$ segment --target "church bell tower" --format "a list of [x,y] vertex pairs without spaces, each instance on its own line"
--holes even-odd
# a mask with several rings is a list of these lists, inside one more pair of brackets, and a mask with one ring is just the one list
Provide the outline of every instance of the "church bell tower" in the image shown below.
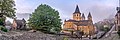
[[77,5],[74,13],[73,14],[73,20],[79,21],[80,19],[81,21],[81,13],[80,13],[78,5]]

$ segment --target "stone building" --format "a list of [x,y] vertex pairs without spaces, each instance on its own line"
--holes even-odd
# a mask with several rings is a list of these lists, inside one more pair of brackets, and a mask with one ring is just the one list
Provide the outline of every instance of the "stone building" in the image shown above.
[[73,19],[65,20],[63,25],[63,29],[62,32],[67,33],[71,33],[71,32],[67,30],[71,30],[75,32],[76,30],[83,31],[85,35],[93,34],[95,30],[93,23],[92,17],[90,11],[87,17],[87,21],[83,12],[82,14],[79,10],[79,8],[77,4],[74,14],[73,12]]
[[13,21],[12,28],[15,29],[25,29],[26,27],[26,22],[24,18],[22,20],[14,19]]
[[117,32],[120,28],[120,10],[118,10],[115,16],[115,20],[116,30]]
[[[116,31],[120,30],[120,4],[119,2],[119,7],[116,8],[117,12],[115,16],[115,24],[116,28],[115,29]],[[120,3],[120,0],[119,1]]]

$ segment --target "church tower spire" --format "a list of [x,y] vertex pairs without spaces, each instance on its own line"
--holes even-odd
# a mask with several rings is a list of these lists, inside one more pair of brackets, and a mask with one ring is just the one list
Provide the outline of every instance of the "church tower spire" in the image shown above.
[[80,13],[78,5],[76,5],[76,8],[74,13],[73,14],[73,20],[79,21],[80,19],[81,21],[81,13]]
[[82,16],[82,20],[85,20],[85,17],[83,12]]
[[78,5],[77,5],[74,13],[80,13]]
[[90,12],[89,11],[88,17],[92,17]]
[[91,20],[92,22],[92,17],[90,11],[88,15],[88,20]]

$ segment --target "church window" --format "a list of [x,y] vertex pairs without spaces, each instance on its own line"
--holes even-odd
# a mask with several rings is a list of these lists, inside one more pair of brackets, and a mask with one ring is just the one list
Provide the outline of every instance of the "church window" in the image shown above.
[[79,16],[78,13],[77,16]]
[[77,13],[76,16],[78,16]]

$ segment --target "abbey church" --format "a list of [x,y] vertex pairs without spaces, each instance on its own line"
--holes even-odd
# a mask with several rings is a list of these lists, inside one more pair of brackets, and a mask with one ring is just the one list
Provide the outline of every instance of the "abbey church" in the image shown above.
[[73,19],[65,20],[63,26],[63,30],[61,31],[65,33],[69,33],[71,32],[67,30],[71,29],[70,30],[72,29],[73,31],[77,30],[82,31],[85,33],[83,34],[90,35],[88,34],[93,34],[95,29],[93,23],[92,16],[90,12],[89,13],[87,17],[87,21],[85,16],[84,13],[81,13],[77,4],[74,14],[73,12]]

